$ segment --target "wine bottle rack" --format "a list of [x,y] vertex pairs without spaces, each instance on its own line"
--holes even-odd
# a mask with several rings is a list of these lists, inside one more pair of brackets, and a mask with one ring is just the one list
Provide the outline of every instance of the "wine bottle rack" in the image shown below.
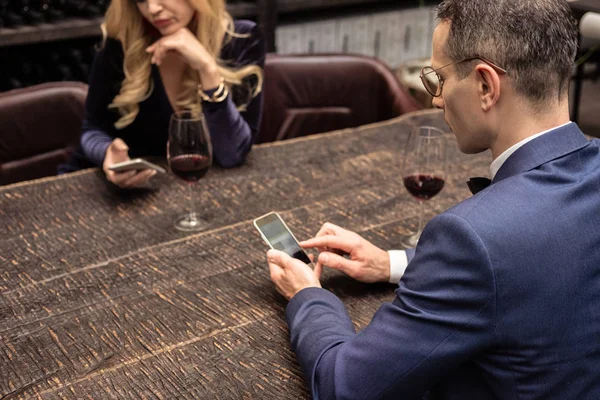
[[0,29],[0,47],[12,46],[36,43],[56,41],[75,38],[101,36],[100,25],[104,18],[87,19],[79,18],[70,18],[63,21],[52,23],[46,23],[34,26],[26,25],[16,28],[4,28]]
[[[5,60],[0,67],[0,91],[8,90],[54,80],[72,80],[87,81],[86,71],[89,71],[95,48],[100,44],[102,16],[110,0],[0,0],[0,59]],[[275,30],[279,17],[288,17],[298,12],[312,15],[312,11],[341,13],[358,8],[366,10],[386,4],[413,7],[418,6],[420,0],[227,0],[227,9],[236,20],[242,18],[255,19],[265,34],[268,52],[275,52]],[[48,7],[56,12],[48,14]],[[11,13],[9,19],[2,13]]]
[[[20,45],[35,43],[55,41],[76,38],[101,36],[100,24],[104,21],[102,17],[88,19],[84,18],[66,18],[65,20],[52,23],[44,23],[36,25],[24,25],[14,28],[0,28],[0,47]],[[258,12],[256,3],[244,2],[237,2],[228,6],[228,9],[234,18],[240,18],[255,17]]]

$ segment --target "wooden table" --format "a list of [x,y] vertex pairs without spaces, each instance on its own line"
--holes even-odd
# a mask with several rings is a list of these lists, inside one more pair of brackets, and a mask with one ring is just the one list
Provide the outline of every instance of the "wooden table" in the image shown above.
[[[379,124],[255,147],[243,167],[227,170],[215,168],[195,187],[197,209],[212,222],[211,230],[191,235],[174,230],[173,219],[188,208],[187,187],[170,175],[159,177],[156,190],[122,192],[110,187],[98,169],[0,188],[0,398],[93,398],[298,399],[310,397],[290,345],[284,315],[285,302],[270,283],[265,257],[266,247],[252,225],[252,219],[271,210],[278,210],[299,239],[310,238],[326,220],[353,229],[383,248],[399,248],[398,242],[416,228],[418,208],[401,184],[399,149],[412,125],[427,124],[446,127],[439,111],[426,111]],[[333,271],[326,271],[322,284],[342,298],[358,330],[366,325],[380,304],[393,298],[393,285],[361,285]],[[452,162],[446,188],[425,206],[427,219],[470,195],[464,183],[471,174],[486,174],[490,158],[486,155],[460,156]]]

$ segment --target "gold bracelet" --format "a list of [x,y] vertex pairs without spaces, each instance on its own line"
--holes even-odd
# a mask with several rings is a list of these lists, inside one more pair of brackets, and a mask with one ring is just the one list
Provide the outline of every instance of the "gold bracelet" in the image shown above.
[[220,78],[220,83],[218,87],[214,93],[210,96],[205,92],[203,90],[201,84],[198,84],[198,94],[202,99],[202,100],[207,102],[218,103],[223,101],[227,97],[229,93],[228,88],[224,81],[223,77]]

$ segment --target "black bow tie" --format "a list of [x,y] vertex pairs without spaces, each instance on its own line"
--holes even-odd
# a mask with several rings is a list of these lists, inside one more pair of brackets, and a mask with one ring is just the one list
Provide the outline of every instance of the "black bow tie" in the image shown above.
[[483,177],[471,177],[467,183],[467,185],[473,195],[486,188],[491,184],[491,180],[487,178]]

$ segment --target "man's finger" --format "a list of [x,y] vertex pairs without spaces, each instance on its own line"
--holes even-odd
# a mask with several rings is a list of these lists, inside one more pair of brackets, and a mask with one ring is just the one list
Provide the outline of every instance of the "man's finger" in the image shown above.
[[271,249],[267,252],[267,256],[269,263],[273,263],[283,268],[285,267],[291,258],[289,255],[284,252],[277,250]]
[[301,247],[306,248],[329,248],[335,250],[341,250],[345,252],[349,253],[353,250],[353,246],[355,245],[354,241],[350,241],[347,237],[343,237],[331,235],[325,235],[327,236],[316,237],[299,243]]
[[315,236],[316,237],[318,237],[328,235],[338,235],[338,236],[342,235],[346,232],[349,232],[344,229],[334,224],[327,222],[322,225],[322,226]]
[[340,236],[350,232],[350,231],[347,230],[341,227],[329,222],[325,222],[327,223],[324,223],[321,229],[321,230],[325,232],[329,232],[334,235]]
[[357,261],[350,260],[333,253],[326,252],[319,254],[318,262],[325,265],[329,267],[340,271],[350,276],[354,276],[353,272],[358,270],[361,266],[361,262]]
[[319,281],[323,270],[323,266],[321,263],[317,262],[315,265],[314,272],[318,280],[319,278]]
[[334,232],[324,226],[322,226],[315,236],[315,237],[319,237],[329,235],[333,235],[334,233]]
[[270,278],[272,282],[277,282],[280,278],[281,275],[283,271],[281,267],[275,263],[271,262],[268,262],[270,274]]

